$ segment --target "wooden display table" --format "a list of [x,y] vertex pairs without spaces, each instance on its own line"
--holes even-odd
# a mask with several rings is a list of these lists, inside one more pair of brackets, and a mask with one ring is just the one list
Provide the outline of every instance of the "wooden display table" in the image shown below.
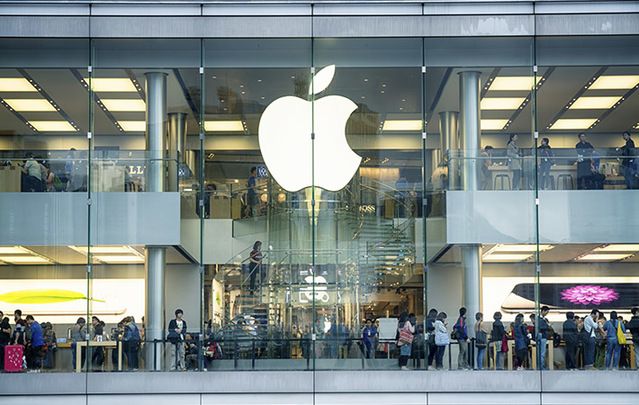
[[[122,371],[122,345],[120,341],[77,341],[76,344],[76,357],[75,372],[81,372],[82,368],[82,354],[81,347],[102,347],[106,350],[108,349],[113,350],[117,348],[118,354],[118,371]],[[105,352],[105,363],[110,356],[107,356]],[[86,361],[90,361],[92,360],[87,358]]]

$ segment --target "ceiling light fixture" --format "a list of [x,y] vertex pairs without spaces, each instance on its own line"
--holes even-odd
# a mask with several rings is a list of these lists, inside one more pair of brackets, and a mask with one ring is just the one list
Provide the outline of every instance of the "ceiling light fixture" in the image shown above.
[[480,124],[481,129],[484,130],[502,130],[508,123],[508,119],[481,119]]
[[144,100],[136,99],[104,99],[104,98],[100,100],[106,109],[113,112],[143,112],[147,109]]
[[205,130],[209,132],[242,132],[245,130],[242,121],[236,120],[226,120],[222,121],[205,121]]
[[486,97],[481,100],[480,106],[481,110],[514,110],[518,109],[525,100],[525,97],[508,98]]
[[569,109],[608,109],[612,107],[621,100],[622,96],[599,96],[593,97],[589,96],[580,97],[569,106]]
[[[90,250],[92,254],[120,254],[118,255],[127,254],[139,254],[136,250],[129,246],[91,246]],[[73,246],[73,245],[68,247],[84,255],[88,254],[89,248],[85,246]]]
[[385,131],[418,131],[422,129],[422,120],[385,120],[382,128],[384,132]]
[[[528,91],[532,90],[534,79],[532,76],[502,76],[500,77],[496,77],[492,82],[488,90],[491,91]],[[541,81],[542,77],[537,77],[536,83],[538,83]]]
[[0,92],[37,92],[37,90],[27,79],[23,78],[0,78]]
[[597,118],[584,118],[580,119],[559,119],[553,123],[550,127],[551,130],[567,130],[586,129],[591,127],[597,120]]
[[530,254],[491,254],[483,257],[483,261],[498,261],[511,262],[524,261],[528,259],[533,255]]
[[5,247],[0,247],[0,255],[7,255],[26,254],[33,254],[33,252],[32,251],[21,246],[3,246]]
[[623,254],[587,254],[579,257],[575,260],[584,261],[615,261],[624,259],[633,255],[632,253],[625,253]]
[[93,258],[98,260],[101,262],[108,264],[114,264],[135,263],[143,263],[145,258],[135,255],[94,255]]
[[[91,85],[93,92],[138,92],[133,82],[128,78],[91,78]],[[89,78],[84,78],[85,82],[89,84]]]
[[117,121],[117,122],[125,132],[145,132],[146,130],[146,122],[144,121]]
[[7,263],[14,264],[39,264],[52,263],[48,258],[32,255],[34,256],[27,255],[22,256],[0,256],[0,261]]
[[47,100],[43,99],[3,99],[13,110],[20,112],[55,112],[56,108]]
[[68,121],[28,121],[29,124],[39,132],[75,132],[78,130],[72,126]]
[[593,251],[600,252],[635,252],[639,251],[639,244],[611,244],[599,247],[594,249]]
[[[485,254],[489,254],[493,252],[536,252],[538,246],[534,244],[529,245],[521,244],[497,244]],[[539,251],[546,251],[555,247],[553,245],[545,244],[547,245],[539,244]]]
[[639,85],[639,75],[604,75],[599,77],[587,88],[590,90],[604,90],[627,89],[631,89],[638,85]]

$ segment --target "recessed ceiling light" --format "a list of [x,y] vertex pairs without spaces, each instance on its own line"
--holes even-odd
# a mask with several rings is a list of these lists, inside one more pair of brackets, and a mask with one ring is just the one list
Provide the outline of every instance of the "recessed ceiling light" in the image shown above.
[[107,110],[114,112],[143,112],[147,109],[144,100],[136,99],[101,99],[102,103]]
[[584,118],[582,119],[560,119],[555,122],[551,125],[550,129],[555,130],[565,130],[586,129],[588,128],[597,121],[597,118]]
[[146,130],[146,122],[144,121],[128,121],[124,120],[126,121],[118,121],[118,123],[122,128],[124,131],[129,132],[145,132]]
[[[96,92],[136,92],[137,90],[135,86],[131,80],[127,78],[91,78],[91,84],[92,90]],[[89,79],[85,78],[85,82],[89,83]]]
[[579,98],[571,105],[570,105],[569,109],[609,109],[618,102],[621,98],[621,96],[598,96],[594,97],[588,96]]
[[13,110],[20,112],[52,112],[57,110],[48,100],[42,99],[3,99]]
[[23,78],[0,78],[0,91],[5,92],[37,92],[37,90],[27,79]]
[[6,246],[4,247],[0,247],[0,255],[7,255],[26,254],[33,254],[33,252],[32,251],[21,246]]
[[383,126],[383,131],[418,131],[422,129],[422,120],[385,120]]
[[520,105],[525,101],[525,97],[510,98],[505,98],[489,97],[481,99],[481,110],[514,110],[518,109]]
[[605,75],[597,78],[587,89],[594,90],[617,89],[631,89],[636,86],[639,82],[639,75]]
[[[495,78],[490,85],[489,91],[525,91],[532,90],[534,79],[532,76],[501,76]],[[536,82],[539,83],[542,78],[538,76]]]
[[0,261],[12,264],[39,264],[48,263],[52,262],[48,259],[40,256],[33,256],[26,255],[22,256],[0,256]]
[[531,254],[491,254],[483,257],[483,261],[506,261],[510,262],[515,261],[522,261],[526,260],[532,256]]
[[205,121],[205,130],[211,132],[239,132],[244,131],[244,127],[241,121],[237,120],[225,120],[223,121]]
[[506,124],[508,123],[508,119],[481,119],[480,124],[481,129],[484,130],[499,130],[503,129]]
[[[128,246],[91,246],[90,250],[92,254],[125,254],[138,253],[132,247]],[[86,255],[89,249],[85,246],[70,246],[68,247],[78,252]]]
[[[501,244],[493,247],[489,252],[536,252],[538,246],[533,244],[531,245],[511,244]],[[540,251],[544,251],[552,249],[554,245],[541,245],[540,243],[539,248]]]
[[624,259],[633,255],[630,253],[623,254],[587,254],[576,259],[582,261],[615,261]]
[[140,256],[134,255],[94,255],[93,258],[108,264],[113,263],[143,263],[145,258]]
[[30,125],[32,125],[37,131],[44,132],[76,132],[76,129],[67,121],[28,121]]
[[639,244],[611,244],[606,246],[596,248],[592,251],[603,252],[634,252],[639,251]]

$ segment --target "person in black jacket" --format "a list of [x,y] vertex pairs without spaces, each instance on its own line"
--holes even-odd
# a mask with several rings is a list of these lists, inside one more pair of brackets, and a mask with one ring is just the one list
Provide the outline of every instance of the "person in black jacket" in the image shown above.
[[631,310],[632,317],[626,325],[626,329],[630,330],[632,336],[632,340],[634,345],[635,359],[635,365],[638,370],[639,368],[639,308],[634,306]]
[[563,324],[563,334],[566,347],[566,369],[571,370],[576,368],[576,354],[577,350],[578,340],[577,326],[574,320],[574,312],[566,312],[566,320]]
[[585,140],[585,134],[583,133],[578,134],[579,140],[575,147],[577,152],[577,189],[588,189],[592,188],[591,180],[593,168],[593,162],[591,158],[594,151],[593,145]]
[[538,359],[537,364],[540,370],[547,369],[546,361],[547,343],[548,338],[550,334],[550,326],[548,321],[546,318],[549,312],[549,306],[542,306],[540,310],[540,314],[536,326],[537,335],[536,337],[537,349],[537,353]]
[[629,132],[625,131],[622,136],[625,141],[625,145],[617,149],[621,154],[622,159],[621,162],[621,170],[624,177],[627,189],[634,189],[635,167],[634,159],[635,155],[635,145],[633,140],[632,140]]
[[428,315],[426,319],[426,325],[427,341],[428,351],[427,368],[431,367],[433,363],[435,356],[437,348],[435,341],[435,329],[434,324],[436,320],[438,312],[437,309],[433,308],[429,310]]
[[539,188],[543,190],[547,189],[546,184],[550,185],[550,171],[553,164],[553,153],[549,144],[549,138],[542,138],[541,144],[538,148],[539,168]]
[[502,343],[505,334],[505,330],[503,324],[501,320],[503,315],[498,311],[494,313],[493,320],[494,318],[490,339],[490,344],[491,348],[495,345],[496,357],[495,362],[497,370],[504,370],[504,355],[505,353],[501,351]]
[[185,361],[185,339],[187,331],[187,325],[185,320],[183,320],[183,309],[176,309],[175,314],[176,318],[169,322],[167,339],[170,344],[170,370],[173,371],[177,369],[181,371],[186,370]]

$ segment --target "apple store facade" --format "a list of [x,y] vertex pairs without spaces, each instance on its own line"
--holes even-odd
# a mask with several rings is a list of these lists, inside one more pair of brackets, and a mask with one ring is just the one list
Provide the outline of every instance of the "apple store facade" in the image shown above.
[[[393,403],[393,392],[407,395],[405,403],[449,403],[446,395],[462,389],[440,377],[438,369],[462,370],[453,379],[466,381],[478,402],[486,392],[501,392],[492,370],[527,370],[503,374],[503,382],[534,403],[554,403],[589,381],[616,381],[617,404],[639,395],[637,374],[623,373],[617,381],[604,369],[637,369],[639,352],[632,342],[631,308],[639,306],[639,171],[633,139],[639,128],[639,9],[636,2],[509,1],[283,2],[152,1],[0,2],[0,309],[9,320],[10,335],[26,327],[25,362],[19,369],[42,371],[40,375],[5,374],[0,379],[0,391],[21,402],[22,386],[42,381],[33,393],[73,398],[135,391],[144,403],[160,393],[184,394],[185,401],[245,401],[249,392],[270,394],[272,403],[328,402],[352,392],[379,393],[380,403]],[[615,344],[583,332],[594,308],[620,333]],[[34,345],[32,321],[22,321],[30,314],[44,329],[44,345]],[[453,331],[462,307],[466,309],[467,341]],[[432,327],[437,316],[450,342],[436,341]],[[397,345],[405,338],[397,326],[413,325],[412,345]],[[189,381],[181,375],[145,372],[189,370]],[[491,403],[509,400],[506,394],[496,394]]]

